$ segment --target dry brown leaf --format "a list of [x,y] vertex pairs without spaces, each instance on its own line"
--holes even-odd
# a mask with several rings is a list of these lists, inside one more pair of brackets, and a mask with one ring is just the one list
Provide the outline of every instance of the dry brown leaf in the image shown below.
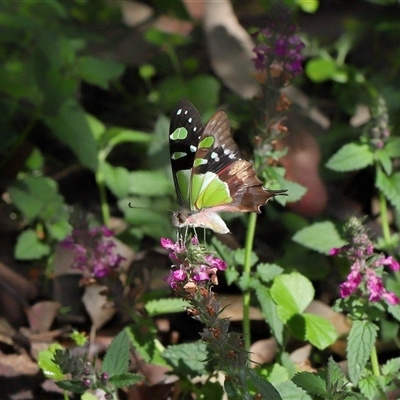
[[30,329],[35,332],[39,332],[40,333],[48,331],[53,323],[58,311],[61,307],[60,303],[53,301],[42,301],[36,303],[31,307],[26,310],[27,317],[29,322]]

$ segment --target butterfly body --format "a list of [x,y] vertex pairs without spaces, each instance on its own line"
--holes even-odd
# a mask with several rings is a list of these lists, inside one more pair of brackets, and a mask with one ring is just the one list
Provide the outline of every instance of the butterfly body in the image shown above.
[[171,116],[170,133],[170,149],[171,163],[176,193],[181,210],[173,214],[172,223],[179,228],[188,226],[209,228],[218,233],[228,233],[229,229],[217,212],[260,212],[260,207],[276,194],[281,194],[286,191],[275,191],[264,189],[261,182],[256,176],[255,171],[251,163],[241,158],[239,150],[230,133],[230,125],[227,115],[222,110],[215,113],[206,125],[202,124],[200,115],[194,106],[187,99],[181,99]]

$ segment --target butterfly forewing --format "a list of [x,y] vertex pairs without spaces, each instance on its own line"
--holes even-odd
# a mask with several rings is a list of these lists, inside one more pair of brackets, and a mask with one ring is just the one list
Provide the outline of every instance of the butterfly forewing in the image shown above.
[[169,142],[171,162],[174,183],[178,201],[180,206],[189,209],[191,204],[190,193],[192,169],[196,152],[198,147],[199,139],[204,128],[200,115],[196,108],[186,99],[181,99],[174,110],[171,117],[169,136]]

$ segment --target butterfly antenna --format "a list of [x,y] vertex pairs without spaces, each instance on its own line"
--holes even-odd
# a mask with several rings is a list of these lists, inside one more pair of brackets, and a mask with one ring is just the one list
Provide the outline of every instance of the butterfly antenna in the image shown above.
[[129,208],[134,209],[142,209],[156,211],[163,211],[161,212],[167,211],[171,212],[173,215],[174,211],[170,209],[166,209],[150,207],[146,207],[132,206],[132,203],[130,202],[129,201],[128,206]]

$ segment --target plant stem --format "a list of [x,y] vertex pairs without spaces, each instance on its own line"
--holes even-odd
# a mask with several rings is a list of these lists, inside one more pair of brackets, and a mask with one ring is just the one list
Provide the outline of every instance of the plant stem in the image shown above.
[[106,188],[104,183],[103,168],[102,168],[104,161],[105,163],[106,152],[99,152],[98,159],[98,168],[95,174],[96,182],[98,187],[100,198],[101,207],[103,222],[109,228],[110,220],[110,213],[109,206],[107,200]]
[[[377,353],[376,346],[374,345],[371,351],[371,355],[370,357],[372,369],[373,373],[375,377],[379,377],[381,374],[380,372],[378,358]],[[388,398],[385,393],[382,389],[378,383],[377,387],[380,394],[380,398],[384,400],[388,400]]]
[[[244,269],[243,273],[245,276],[249,276],[251,271],[251,257],[253,246],[256,225],[257,215],[256,213],[250,213],[248,221],[247,232],[246,237],[245,248],[245,252]],[[246,351],[249,352],[251,343],[250,328],[250,304],[251,294],[249,289],[246,289],[243,294],[243,323],[244,345]]]
[[386,198],[382,192],[380,192],[379,197],[380,209],[381,225],[384,239],[386,243],[390,243],[390,230],[388,221],[387,206]]

